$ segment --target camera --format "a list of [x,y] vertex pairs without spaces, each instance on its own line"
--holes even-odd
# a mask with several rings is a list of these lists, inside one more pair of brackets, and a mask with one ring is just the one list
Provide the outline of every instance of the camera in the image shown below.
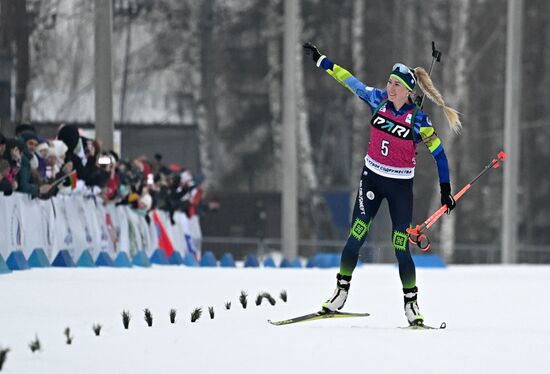
[[110,165],[112,162],[110,157],[108,156],[100,156],[98,160],[98,164],[101,165]]

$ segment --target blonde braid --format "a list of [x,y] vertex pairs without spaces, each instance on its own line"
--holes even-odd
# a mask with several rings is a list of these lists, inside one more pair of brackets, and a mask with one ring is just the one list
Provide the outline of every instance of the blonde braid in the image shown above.
[[443,108],[447,120],[450,127],[454,132],[458,134],[462,128],[462,125],[459,117],[459,113],[454,109],[446,105],[444,100],[441,94],[434,85],[429,75],[424,68],[420,67],[413,68],[414,76],[416,76],[418,85],[426,96],[426,97],[439,106]]

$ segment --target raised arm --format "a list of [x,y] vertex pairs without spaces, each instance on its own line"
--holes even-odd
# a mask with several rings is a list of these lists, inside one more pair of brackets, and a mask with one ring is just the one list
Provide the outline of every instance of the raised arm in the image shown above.
[[361,99],[369,104],[371,110],[375,110],[380,102],[387,97],[385,91],[367,86],[350,73],[350,72],[334,63],[326,56],[320,53],[316,46],[308,42],[303,45],[304,51],[306,55],[310,56],[317,66],[323,69],[338,82],[356,95]]

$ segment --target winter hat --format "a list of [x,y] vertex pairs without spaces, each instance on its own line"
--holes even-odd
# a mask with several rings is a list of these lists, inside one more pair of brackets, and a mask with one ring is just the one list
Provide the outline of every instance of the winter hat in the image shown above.
[[80,137],[77,127],[72,125],[65,125],[58,131],[57,138],[65,143],[68,148],[71,152],[77,147]]
[[20,135],[24,132],[31,132],[36,134],[36,128],[32,125],[28,123],[22,123],[18,125],[17,125],[15,129],[15,132],[16,136]]
[[29,131],[24,131],[20,133],[20,137],[26,142],[30,140],[34,140],[37,142],[39,141],[38,137],[35,132]]
[[187,170],[186,170],[181,173],[180,174],[180,184],[183,185],[188,184],[186,183],[192,182],[193,178],[191,172]]
[[411,92],[414,88],[416,83],[416,79],[411,69],[405,65],[401,63],[396,63],[393,67],[390,76],[395,78],[399,81]]
[[65,155],[68,149],[67,145],[62,141],[60,140],[53,140],[52,142],[55,154],[55,156],[59,158],[64,155]]

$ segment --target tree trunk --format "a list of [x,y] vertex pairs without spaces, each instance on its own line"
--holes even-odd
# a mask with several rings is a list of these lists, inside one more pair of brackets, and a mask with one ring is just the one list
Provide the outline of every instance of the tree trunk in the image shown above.
[[212,161],[212,156],[210,151],[212,135],[209,126],[208,118],[206,114],[207,110],[205,105],[203,77],[204,70],[202,66],[204,62],[202,52],[202,39],[200,36],[202,33],[202,24],[200,20],[202,16],[202,3],[193,5],[190,26],[192,34],[195,35],[193,42],[188,46],[192,51],[189,55],[191,60],[190,77],[195,108],[198,137],[199,158],[202,172],[205,177],[205,184],[212,184],[214,176]]
[[[451,5],[452,25],[452,35],[449,59],[452,62],[444,73],[445,88],[449,88],[444,95],[446,102],[452,107],[456,108],[459,112],[466,113],[466,107],[468,92],[467,81],[468,41],[467,24],[470,14],[470,0],[462,0]],[[456,215],[452,214],[442,219],[440,232],[441,242],[441,250],[443,255],[446,260],[452,260],[454,254],[456,239]],[[445,149],[447,157],[449,161],[449,168],[452,173],[457,167],[460,155],[455,133],[447,126],[441,126],[438,131],[445,143]],[[455,183],[456,179],[454,179],[452,185],[453,194],[457,192],[460,186]],[[468,131],[467,127],[464,131]]]
[[198,116],[201,117],[200,137],[200,141],[206,143],[200,146],[207,148],[209,162],[208,169],[209,175],[205,174],[207,183],[214,187],[218,187],[221,176],[221,145],[219,138],[216,98],[216,89],[215,85],[216,71],[214,51],[215,52],[213,37],[214,23],[214,10],[215,0],[205,0],[200,2],[199,34],[200,46],[200,67],[201,83],[200,87],[201,93],[201,100],[199,104],[199,112]]
[[267,79],[270,115],[270,124],[273,141],[273,146],[274,158],[272,164],[273,169],[272,174],[276,176],[273,180],[273,189],[278,191],[281,190],[281,182],[282,178],[281,171],[281,162],[282,142],[281,125],[282,105],[281,101],[282,95],[282,90],[281,83],[282,79],[281,72],[281,63],[282,59],[281,52],[281,16],[278,11],[280,4],[280,0],[269,0],[267,16],[267,60],[268,68]]
[[132,30],[132,19],[133,19],[131,15],[127,15],[126,24],[126,36],[124,49],[123,66],[122,74],[121,91],[120,97],[119,120],[120,124],[125,122],[125,113],[127,92],[129,71],[130,67],[131,40]]
[[14,39],[16,48],[16,79],[15,102],[15,123],[29,120],[30,110],[27,98],[27,87],[29,83],[30,77],[29,50],[29,41],[31,20],[26,8],[26,0],[15,1],[15,17],[18,21],[15,27]]
[[215,0],[206,0],[199,3],[192,3],[192,13],[191,28],[194,35],[193,42],[189,47],[194,51],[190,54],[192,60],[191,77],[192,91],[194,99],[196,112],[196,121],[198,130],[199,152],[201,171],[205,178],[205,184],[214,187],[219,186],[220,174],[220,146],[218,137],[215,80],[215,60],[213,44],[214,12]]
[[[299,199],[302,203],[302,208],[306,209],[307,215],[315,224],[306,226],[317,228],[321,227],[319,220],[324,218],[322,214],[314,214],[318,209],[321,202],[318,195],[319,185],[317,176],[315,170],[310,134],[308,126],[308,119],[307,104],[305,96],[303,62],[303,53],[301,49],[301,45],[297,44],[296,48],[297,64],[296,81],[295,85],[297,94],[298,129],[297,130],[298,154],[298,166],[299,174],[298,193]],[[298,29],[300,35],[303,28],[303,21],[301,17],[301,8],[298,11]],[[302,229],[300,232],[308,231]]]
[[13,65],[12,46],[13,26],[15,19],[13,15],[13,3],[9,0],[0,0],[0,131],[5,135],[13,134],[13,125],[11,121],[11,89],[12,85],[11,80]]
[[[353,105],[353,114],[351,136],[352,140],[351,165],[350,179],[351,203],[353,207],[356,196],[356,192],[358,188],[358,177],[364,165],[364,157],[366,153],[368,142],[368,127],[369,122],[368,107],[363,101],[354,98]],[[365,59],[363,42],[364,36],[364,24],[365,4],[364,0],[354,0],[353,7],[352,32],[351,42],[352,52],[353,69],[354,73],[358,75],[365,71]]]

